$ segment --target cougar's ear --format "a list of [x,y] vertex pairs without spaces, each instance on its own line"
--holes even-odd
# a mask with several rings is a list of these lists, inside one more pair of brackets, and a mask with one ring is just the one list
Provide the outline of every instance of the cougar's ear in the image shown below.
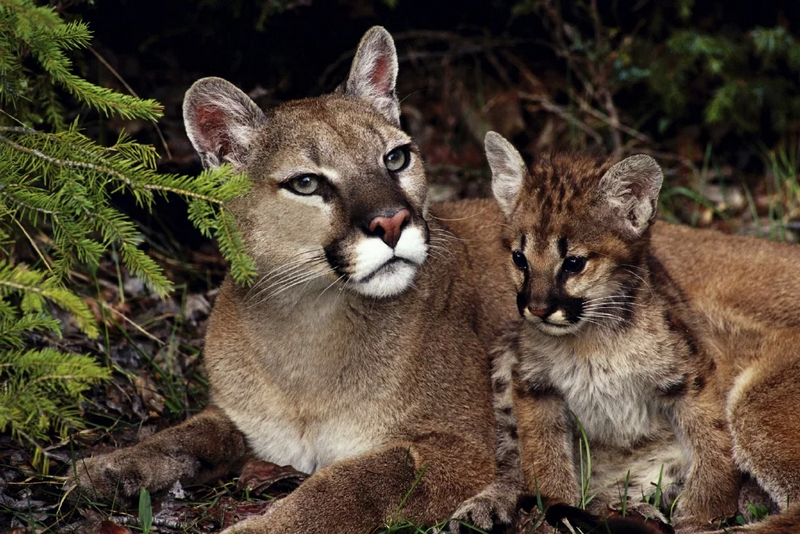
[[267,121],[265,115],[261,110],[246,94],[229,82],[221,78],[209,77],[195,82],[185,95],[183,106],[183,112],[185,128],[189,138],[206,168],[215,168],[227,161],[235,167],[241,169],[249,147],[257,130]]
[[375,26],[366,32],[359,45],[346,82],[344,86],[344,94],[366,99],[392,124],[399,127],[400,123],[400,106],[395,91],[398,68],[398,62],[394,42],[390,34],[383,27]]
[[521,156],[514,146],[498,133],[491,131],[485,135],[485,149],[488,162],[492,172],[492,191],[502,210],[507,216],[511,215],[516,200],[527,172],[525,164]]
[[639,236],[645,231],[656,214],[658,197],[663,179],[662,169],[652,157],[640,154],[629,157],[613,166],[602,178],[600,184],[600,194],[607,204],[623,219],[626,226]]

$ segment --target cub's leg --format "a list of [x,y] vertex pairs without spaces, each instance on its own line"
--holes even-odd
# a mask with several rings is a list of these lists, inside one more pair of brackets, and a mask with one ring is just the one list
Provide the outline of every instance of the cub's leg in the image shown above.
[[716,388],[701,376],[694,377],[687,375],[668,411],[678,439],[691,453],[691,463],[685,486],[678,504],[677,525],[682,526],[694,525],[712,527],[714,519],[726,519],[732,517],[737,509],[741,473],[734,463],[730,430],[725,417],[723,401]]
[[389,518],[400,516],[421,524],[432,524],[445,518],[465,499],[475,494],[491,480],[494,474],[492,452],[488,446],[449,434],[431,433],[410,441],[397,442],[361,456],[335,463],[319,471],[264,516],[247,520],[228,529],[225,534],[244,532],[277,534],[282,533],[327,534],[339,532],[370,532]]
[[734,453],[736,461],[742,469],[751,473],[782,510],[800,501],[800,408],[800,335],[792,332],[777,332],[764,343],[764,359],[744,371],[737,379],[728,397],[727,413],[733,435]]
[[134,446],[105,455],[77,461],[75,467],[77,475],[72,481],[84,493],[110,500],[116,497],[124,499],[138,495],[141,486],[154,491],[170,487],[176,480],[198,482],[209,481],[233,471],[242,464],[247,450],[244,436],[224,414],[220,409],[211,406],[185,422],[157,433]]
[[573,438],[569,411],[565,402],[552,390],[548,388],[541,389],[520,381],[516,376],[513,386],[514,408],[518,429],[521,464],[527,488],[531,492],[537,491],[550,502],[558,502],[566,504],[576,504],[580,496],[573,455]]

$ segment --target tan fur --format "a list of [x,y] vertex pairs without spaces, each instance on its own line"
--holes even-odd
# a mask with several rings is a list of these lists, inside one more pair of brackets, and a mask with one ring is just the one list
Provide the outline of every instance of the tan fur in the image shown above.
[[[525,270],[508,263],[519,290],[518,307],[527,321],[502,338],[493,357],[496,419],[502,422],[509,403],[498,402],[499,395],[513,399],[513,419],[499,430],[498,465],[519,465],[527,491],[540,490],[544,496],[574,504],[578,498],[572,412],[582,424],[594,451],[595,483],[589,494],[599,493],[603,502],[620,493],[626,466],[636,465],[644,450],[664,476],[662,484],[684,486],[678,506],[679,525],[687,532],[698,527],[713,528],[712,519],[730,517],[736,509],[740,469],[750,473],[782,508],[800,498],[800,418],[789,408],[800,399],[800,321],[794,310],[800,295],[800,281],[796,277],[800,248],[656,223],[649,229],[661,175],[650,158],[633,157],[613,167],[606,161],[578,154],[541,156],[529,170],[519,167],[520,156],[504,139],[489,133],[486,148],[492,164],[499,204],[508,218],[502,237],[509,256],[513,250],[525,255]],[[589,258],[577,275],[560,273],[569,257]],[[630,494],[638,496],[652,480],[632,472]],[[675,458],[670,432],[684,446],[685,458]],[[485,501],[479,514],[462,505],[459,517],[487,516]],[[505,513],[510,502],[507,496],[490,505]],[[501,473],[495,485],[506,485],[516,476]]]
[[[267,515],[233,527],[235,531],[324,533],[369,531],[397,514],[425,524],[448,517],[456,505],[488,483],[494,476],[492,419],[485,344],[515,312],[504,304],[514,298],[496,238],[485,229],[501,223],[492,201],[427,207],[424,171],[415,145],[396,125],[394,46],[384,29],[372,29],[362,41],[347,83],[337,94],[287,103],[263,115],[242,92],[221,79],[203,79],[188,92],[185,107],[188,134],[208,167],[228,162],[248,173],[254,185],[248,194],[230,204],[261,276],[253,289],[238,287],[229,279],[224,282],[209,323],[205,354],[213,406],[182,425],[156,435],[132,448],[80,462],[77,483],[104,498],[135,496],[141,485],[158,491],[180,480],[214,477],[237,467],[245,456],[245,441],[251,454],[268,461],[289,464],[316,473]],[[411,259],[402,264],[414,281],[398,276],[400,267],[371,265],[375,254],[392,253],[368,227],[370,218],[403,208],[411,213],[393,252],[407,249]],[[325,178],[326,191],[306,197],[291,191],[293,177],[311,174]],[[396,174],[387,173],[384,156],[398,146],[408,146],[409,166]],[[375,268],[382,279],[365,290],[374,278],[358,272]],[[408,234],[418,241],[403,246]]]

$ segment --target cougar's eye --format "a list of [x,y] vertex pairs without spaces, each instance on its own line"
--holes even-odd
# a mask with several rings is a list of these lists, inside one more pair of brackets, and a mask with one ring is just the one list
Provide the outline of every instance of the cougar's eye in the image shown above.
[[320,178],[315,175],[303,175],[287,181],[289,188],[294,192],[301,195],[310,195],[316,193],[320,186]]
[[410,161],[409,146],[403,146],[394,149],[383,158],[387,169],[392,172],[398,172],[404,170],[408,165]]
[[586,264],[586,258],[582,257],[573,256],[565,258],[562,267],[563,271],[569,274],[578,274],[583,271]]
[[522,270],[526,270],[528,266],[527,261],[525,256],[522,252],[518,251],[512,251],[512,258],[513,262],[518,269]]

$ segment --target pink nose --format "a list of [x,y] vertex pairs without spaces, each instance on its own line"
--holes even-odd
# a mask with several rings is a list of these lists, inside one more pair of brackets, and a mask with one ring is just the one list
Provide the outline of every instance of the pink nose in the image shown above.
[[405,223],[409,220],[411,215],[408,209],[401,209],[390,217],[384,216],[380,216],[373,218],[369,224],[369,232],[373,235],[380,237],[391,248],[395,247],[399,239]]
[[545,309],[536,310],[534,309],[528,308],[528,311],[533,315],[541,318],[542,317],[546,314],[547,310]]

